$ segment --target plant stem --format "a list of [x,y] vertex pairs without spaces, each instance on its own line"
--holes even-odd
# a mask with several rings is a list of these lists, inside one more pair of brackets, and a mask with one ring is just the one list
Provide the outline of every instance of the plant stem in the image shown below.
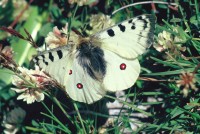
[[24,127],[28,130],[30,130],[36,132],[38,132],[46,134],[54,134],[50,132],[44,132],[44,129],[39,129],[34,127],[26,126]]
[[74,107],[77,113],[80,120],[80,122],[84,132],[84,134],[87,134],[86,131],[85,127],[82,120],[80,113],[77,106],[75,102],[73,102]]
[[71,118],[67,113],[60,103],[57,99],[58,98],[54,97],[53,98],[54,101],[61,110],[65,115],[69,120],[70,118],[71,123],[74,124],[73,120]]

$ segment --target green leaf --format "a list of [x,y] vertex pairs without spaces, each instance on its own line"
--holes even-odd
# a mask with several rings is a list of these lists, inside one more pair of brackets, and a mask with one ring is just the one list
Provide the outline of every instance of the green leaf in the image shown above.
[[154,57],[149,57],[152,59],[158,62],[159,63],[163,64],[170,67],[178,69],[179,68],[181,68],[177,65],[175,65],[169,62],[158,59]]
[[183,20],[179,18],[174,18],[169,21],[171,22],[175,22],[173,23],[181,22]]
[[[37,7],[30,7],[31,13],[31,15],[26,19],[28,20],[24,23],[23,27],[20,28],[19,31],[22,35],[26,37],[27,36],[24,31],[24,28],[30,33],[33,39],[36,39],[37,33],[40,30],[42,21],[41,15],[40,15]],[[14,59],[19,66],[20,66],[25,63],[25,60],[29,65],[29,60],[27,55],[29,54],[29,49],[30,51],[31,45],[30,46],[29,42],[19,39],[11,41],[11,47],[13,48],[14,54]],[[9,84],[11,81],[11,77],[12,75],[5,73],[6,71],[4,68],[1,72],[0,70],[0,79],[6,83]]]
[[173,71],[159,72],[155,73],[143,74],[145,76],[153,76],[166,75],[170,75],[179,74],[185,71],[191,72],[194,71],[194,68],[188,68],[186,69],[182,69]]
[[31,123],[33,126],[38,127],[40,126],[39,123],[38,123],[34,120],[32,120]]
[[53,27],[54,27],[52,23],[48,23],[44,25],[43,25],[39,32],[39,35],[45,37],[46,37],[48,33],[52,31]]
[[158,4],[158,7],[163,9],[167,9],[169,7],[167,5],[163,4]]
[[[41,19],[42,19],[40,15],[39,16],[38,8],[36,7],[31,7],[31,14],[21,29],[20,27],[20,30],[19,30],[22,35],[26,37],[27,36],[25,32],[24,31],[25,28],[31,35],[33,39],[36,39],[37,33],[40,30],[42,21]],[[15,53],[15,54],[14,58],[17,63],[21,66],[27,58],[27,54],[28,54],[31,47],[31,44],[30,46],[29,42],[23,40],[19,40],[16,42],[17,41],[12,42],[12,45],[11,45]]]
[[199,19],[200,21],[200,16],[198,16],[198,20],[197,20],[197,16],[195,15],[190,18],[190,23],[194,24],[194,25],[198,26],[198,21]]
[[172,119],[178,116],[183,113],[184,113],[184,111],[176,107],[177,108],[173,109],[173,111],[169,114],[171,115],[171,119]]
[[51,14],[54,20],[61,18],[60,17],[61,15],[62,17],[60,9],[56,6],[52,6],[51,9]]

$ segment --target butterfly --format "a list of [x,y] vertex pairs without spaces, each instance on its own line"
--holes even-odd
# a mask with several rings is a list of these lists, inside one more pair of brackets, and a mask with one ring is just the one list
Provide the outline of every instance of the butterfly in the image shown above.
[[145,52],[147,48],[149,48],[153,42],[155,25],[156,18],[152,15],[142,15],[129,19],[110,27],[88,37],[78,36],[76,43],[70,43],[64,46],[43,52],[33,58],[34,63],[48,73],[54,78],[62,85],[64,86],[67,93],[73,100],[90,104],[95,102],[101,99],[108,92],[114,92],[127,89],[131,87],[136,81],[139,76],[140,72],[140,65],[137,57]]

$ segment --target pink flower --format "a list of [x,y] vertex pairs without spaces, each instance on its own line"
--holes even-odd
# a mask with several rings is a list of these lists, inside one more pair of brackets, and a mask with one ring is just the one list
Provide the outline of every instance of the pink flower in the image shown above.
[[199,89],[195,86],[196,80],[194,73],[187,72],[183,72],[180,76],[180,80],[177,80],[176,82],[178,87],[181,87],[182,85],[183,89],[183,94],[186,98],[188,95],[188,93],[190,88],[196,91]]
[[4,47],[4,49],[2,44],[0,44],[0,55],[2,55],[6,57],[8,59],[12,59],[13,55],[13,52],[11,47],[7,46]]
[[60,30],[55,26],[53,29],[53,32],[49,32],[46,38],[45,39],[45,43],[46,41],[47,45],[50,49],[60,47],[58,46],[62,46],[67,45],[68,39],[68,22],[65,27]]

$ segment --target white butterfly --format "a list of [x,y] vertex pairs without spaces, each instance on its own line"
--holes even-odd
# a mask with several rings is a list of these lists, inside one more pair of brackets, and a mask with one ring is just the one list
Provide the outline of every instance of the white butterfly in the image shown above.
[[155,17],[151,15],[142,15],[137,17],[126,20],[116,25],[85,38],[80,36],[76,44],[68,44],[62,47],[43,52],[34,58],[33,61],[53,77],[61,84],[65,86],[66,91],[71,98],[76,101],[83,102],[90,104],[96,101],[101,99],[107,92],[113,92],[117,91],[124,90],[131,87],[136,81],[139,75],[140,71],[140,66],[139,62],[137,58],[140,54],[144,53],[146,49],[152,44],[153,40],[155,25]]

